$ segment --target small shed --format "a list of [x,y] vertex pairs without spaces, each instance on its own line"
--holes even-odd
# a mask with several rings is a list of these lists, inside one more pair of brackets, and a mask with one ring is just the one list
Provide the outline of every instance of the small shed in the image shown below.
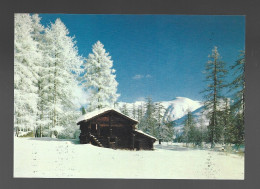
[[141,131],[136,129],[136,125],[138,124],[138,121],[123,114],[119,111],[111,108],[104,108],[99,110],[94,111],[81,116],[77,121],[77,123],[80,127],[81,132],[79,137],[81,144],[85,144],[90,143],[97,146],[118,149],[133,149],[142,150],[140,149],[153,150],[153,145],[156,140],[156,138]]

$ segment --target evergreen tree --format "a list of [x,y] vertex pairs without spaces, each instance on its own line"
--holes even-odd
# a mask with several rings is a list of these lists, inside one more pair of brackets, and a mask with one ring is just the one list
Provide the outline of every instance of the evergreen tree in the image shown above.
[[204,123],[204,119],[202,115],[201,115],[197,121],[196,136],[196,144],[200,146],[201,146],[202,142],[211,142],[208,139],[208,133],[207,128]]
[[160,127],[158,127],[159,132],[158,136],[160,141],[161,140],[169,142],[167,141],[173,141],[174,134],[175,134],[174,130],[175,124],[176,126],[175,121],[171,121],[169,117],[167,118],[163,118],[162,122]]
[[82,115],[85,115],[86,113],[85,109],[82,105],[81,110]]
[[120,110],[124,115],[129,116],[129,111],[126,103],[124,103],[122,107],[121,109],[120,107]]
[[233,96],[234,102],[232,105],[231,110],[234,115],[234,120],[233,122],[234,126],[233,133],[235,133],[234,138],[234,143],[239,146],[244,143],[244,122],[245,102],[245,78],[244,74],[245,66],[245,51],[241,51],[240,57],[233,66],[231,66],[232,71],[234,72],[235,78],[231,83],[230,86],[230,91],[233,92]]
[[230,99],[226,98],[224,98],[224,106],[223,110],[219,112],[219,116],[220,124],[221,125],[223,129],[223,133],[222,137],[224,137],[220,140],[225,144],[228,143],[232,143],[233,139],[233,131],[232,118],[232,114],[230,108]]
[[57,19],[54,24],[53,22],[46,30],[45,35],[45,61],[47,65],[45,78],[45,84],[44,88],[45,98],[45,110],[47,119],[52,121],[48,123],[48,127],[50,131],[57,126],[62,126],[67,128],[73,124],[80,112],[75,112],[76,107],[72,100],[75,98],[73,91],[79,86],[76,79],[80,71],[80,66],[82,63],[81,57],[78,54],[76,43],[73,38],[69,36],[69,31],[61,20]]
[[195,127],[194,132],[194,138],[193,143],[198,146],[202,146],[202,142],[204,141],[206,132],[205,131],[203,128],[204,127]]
[[148,97],[147,99],[146,97],[146,102],[145,107],[146,111],[143,120],[144,123],[142,127],[143,131],[147,133],[152,135],[153,136],[157,136],[158,131],[157,128],[157,121],[155,117],[155,106],[152,100],[152,98]]
[[196,145],[201,147],[203,142],[207,142],[207,136],[208,132],[206,127],[204,125],[204,119],[201,115],[199,118],[200,119],[195,120],[194,137],[194,141],[192,142]]
[[233,92],[234,102],[232,105],[232,108],[240,111],[243,115],[244,117],[245,105],[245,77],[244,73],[245,69],[245,51],[241,51],[240,57],[232,67],[231,65],[231,70],[233,70],[235,77],[235,79],[231,82],[230,87],[230,91]]
[[137,118],[139,122],[140,122],[143,117],[144,113],[143,106],[143,104],[142,104],[138,106],[137,114]]
[[179,131],[175,131],[175,137],[174,142],[176,142],[180,143],[181,142],[185,142],[184,139],[184,134]]
[[[14,113],[15,127],[18,128],[33,130],[36,136],[47,136],[49,131],[52,131],[55,126],[65,127],[65,132],[70,135],[76,120],[80,112],[76,110],[74,99],[78,95],[74,92],[79,87],[76,79],[80,71],[80,67],[82,63],[81,57],[79,56],[74,38],[68,37],[69,33],[64,24],[58,19],[46,29],[40,23],[41,18],[36,14],[31,15],[27,14],[15,14],[14,62]],[[46,132],[46,127],[49,130]]]
[[134,103],[133,102],[132,111],[132,115],[133,119],[136,119],[136,108]]
[[224,80],[226,73],[225,66],[224,62],[220,60],[220,56],[216,47],[212,50],[212,54],[208,56],[210,60],[207,62],[205,72],[206,76],[207,88],[203,91],[205,94],[204,99],[205,97],[205,102],[204,106],[208,113],[209,123],[208,129],[209,133],[209,137],[212,149],[214,147],[215,143],[219,141],[221,137],[220,132],[220,128],[218,116],[218,111],[219,104],[222,98],[221,93],[223,88],[225,87]]
[[89,55],[86,61],[85,68],[86,73],[84,76],[86,80],[86,87],[90,92],[90,102],[87,107],[88,111],[92,111],[96,109],[100,109],[106,107],[113,107],[114,104],[119,96],[117,93],[117,86],[118,84],[116,80],[115,70],[112,69],[113,63],[109,55],[104,48],[104,45],[99,41],[94,44],[92,49],[93,53],[89,54]]
[[163,124],[163,118],[164,114],[163,113],[165,110],[164,106],[160,103],[162,102],[157,102],[159,103],[155,103],[155,114],[157,130],[158,130],[156,138],[157,137],[158,137],[160,141],[161,139],[164,135],[164,131],[167,130],[169,130],[168,127],[169,124],[165,122]]
[[143,104],[142,104],[138,106],[137,113],[137,118],[138,122],[139,122],[137,127],[142,130],[143,130],[145,122],[144,121],[144,109]]
[[35,137],[42,136],[42,130],[46,122],[45,117],[44,119],[45,106],[44,87],[44,80],[46,65],[44,61],[44,56],[45,45],[44,34],[45,30],[44,26],[40,23],[41,19],[38,14],[33,14],[32,17],[32,28],[33,26],[32,36],[34,41],[37,42],[37,49],[41,56],[37,61],[37,72],[38,76],[37,81],[37,92],[38,96],[37,107],[37,119],[36,124],[37,122],[36,130]]
[[157,102],[156,104],[155,102],[155,115],[158,122],[159,123],[161,123],[163,119],[164,114],[162,113],[165,111],[165,107],[163,106],[161,102]]
[[183,130],[184,140],[186,143],[187,145],[187,143],[191,143],[195,144],[195,138],[196,134],[195,121],[191,111],[189,109],[186,117],[184,121],[184,126]]
[[37,103],[38,99],[37,88],[37,82],[38,76],[37,67],[37,63],[41,56],[37,48],[38,48],[37,43],[33,39],[32,33],[33,29],[32,24],[33,26],[32,17],[28,14],[15,14],[14,39],[14,125],[19,131],[19,128],[28,130],[35,130],[37,115]]
[[234,126],[233,129],[233,136],[234,134],[233,139],[234,139],[233,142],[236,146],[237,147],[239,148],[243,143],[244,145],[244,118],[242,113],[238,113],[235,117],[233,121]]

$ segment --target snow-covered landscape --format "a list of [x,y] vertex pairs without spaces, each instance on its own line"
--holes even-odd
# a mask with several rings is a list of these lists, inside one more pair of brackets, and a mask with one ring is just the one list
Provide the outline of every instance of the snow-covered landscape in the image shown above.
[[78,140],[70,140],[66,139],[62,140],[49,138],[20,138],[14,137],[14,177],[69,178],[145,178],[168,179],[244,179],[244,156],[242,155],[204,149],[188,148],[182,144],[172,143],[164,143],[161,145],[154,143],[155,150],[151,151],[140,151],[118,150],[97,147],[90,144],[78,144]]
[[[244,179],[244,162],[245,140],[244,120],[245,108],[245,83],[244,70],[245,66],[244,33],[245,28],[244,17],[215,17],[207,16],[191,17],[170,15],[99,15],[41,14],[16,13],[14,17],[14,157],[14,177],[67,178],[143,178],[166,179]],[[215,33],[227,39],[222,41],[211,33]],[[224,25],[216,31],[215,25]]]

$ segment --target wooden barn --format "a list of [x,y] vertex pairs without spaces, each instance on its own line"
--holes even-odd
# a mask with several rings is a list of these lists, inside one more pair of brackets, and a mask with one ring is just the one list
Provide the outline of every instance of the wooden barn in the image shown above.
[[116,110],[109,108],[102,108],[104,109],[97,110],[86,114],[80,117],[77,121],[77,123],[80,127],[81,132],[79,137],[81,144],[85,144],[90,143],[97,146],[118,149],[135,149],[139,150],[142,149],[149,150],[153,149],[153,144],[156,140],[156,138],[145,133],[135,128],[138,122],[135,120],[123,114]]

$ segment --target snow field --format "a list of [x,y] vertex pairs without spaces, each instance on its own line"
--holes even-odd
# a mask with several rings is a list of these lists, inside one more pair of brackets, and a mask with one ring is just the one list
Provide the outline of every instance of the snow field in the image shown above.
[[89,144],[82,145],[73,140],[62,140],[47,138],[20,138],[14,137],[14,177],[31,177],[54,178],[144,178],[167,179],[244,179],[244,157],[234,154],[230,154],[208,150],[202,150],[182,147],[182,144],[162,144],[164,145],[155,144],[155,151],[139,151],[117,150],[97,147]]

